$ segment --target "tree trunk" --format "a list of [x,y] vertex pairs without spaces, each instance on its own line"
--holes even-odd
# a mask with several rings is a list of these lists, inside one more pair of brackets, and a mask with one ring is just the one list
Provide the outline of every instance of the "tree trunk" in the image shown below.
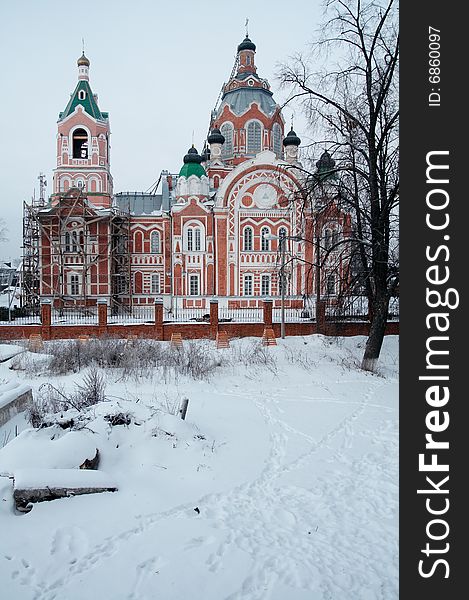
[[371,312],[372,318],[370,325],[370,329],[361,366],[363,370],[374,372],[380,353],[384,337],[387,320],[389,298],[386,296],[376,297],[373,303]]

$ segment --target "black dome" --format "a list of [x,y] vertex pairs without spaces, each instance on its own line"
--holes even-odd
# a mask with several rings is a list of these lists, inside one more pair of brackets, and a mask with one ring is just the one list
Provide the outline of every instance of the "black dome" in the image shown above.
[[250,50],[255,51],[256,47],[254,43],[250,40],[248,36],[246,36],[244,40],[239,44],[237,49],[238,51],[239,52],[243,50]]
[[216,128],[213,128],[209,136],[207,138],[208,143],[211,144],[215,143],[222,144],[225,142],[225,137],[221,134],[220,129]]
[[325,151],[320,158],[316,163],[317,170],[321,173],[333,171],[336,163],[335,161],[327,151]]
[[196,163],[200,164],[202,162],[202,158],[198,153],[195,147],[193,145],[188,151],[188,153],[184,156],[183,160],[184,164],[192,163]]
[[208,148],[204,148],[204,149],[200,156],[201,156],[201,162],[207,162],[209,159],[210,161],[210,151]]
[[298,146],[301,144],[301,140],[293,129],[290,130],[290,131],[284,139],[283,141],[283,145],[286,146],[293,145]]

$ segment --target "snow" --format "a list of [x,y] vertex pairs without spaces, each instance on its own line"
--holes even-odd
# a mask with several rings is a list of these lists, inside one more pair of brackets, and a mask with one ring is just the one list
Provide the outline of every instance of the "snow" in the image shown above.
[[13,381],[3,382],[0,379],[0,408],[6,406],[20,396],[26,393],[31,390],[31,386],[17,381]]
[[[39,430],[26,430],[0,450],[0,463],[7,472],[38,467],[58,470],[77,466],[83,455],[99,447],[101,468],[120,489],[117,493],[80,496],[36,504],[30,513],[19,515],[13,510],[11,478],[0,477],[0,574],[3,596],[17,600],[90,599],[137,600],[202,598],[206,600],[392,600],[398,598],[398,408],[397,337],[386,336],[378,375],[358,370],[365,338],[330,339],[318,335],[278,340],[278,346],[265,349],[277,364],[242,366],[236,358],[245,354],[251,339],[235,340],[219,356],[233,359],[221,367],[209,381],[148,375],[135,381],[109,369],[106,373],[108,402],[89,408],[81,431],[68,431],[56,426]],[[80,375],[35,377],[26,373],[17,373],[36,391],[45,380],[72,390]],[[103,417],[120,412],[131,415],[131,424],[111,426]],[[186,421],[170,413],[184,396],[190,399]],[[0,364],[0,380],[12,377],[7,363]]]
[[46,469],[33,469],[21,469],[15,470],[14,479],[14,488],[20,490],[37,489],[49,487],[54,488],[76,489],[81,488],[111,488],[116,487],[114,481],[105,473],[101,471],[77,469],[60,469],[56,468]]
[[3,362],[22,352],[24,350],[18,346],[9,344],[0,344],[0,362]]
[[56,432],[52,433],[50,428],[35,431],[31,429],[22,432],[0,451],[0,474],[12,476],[20,469],[32,468],[45,469],[70,469],[79,467],[86,459],[92,459],[96,452],[96,445],[91,437],[80,431],[73,431],[66,434],[58,427]]

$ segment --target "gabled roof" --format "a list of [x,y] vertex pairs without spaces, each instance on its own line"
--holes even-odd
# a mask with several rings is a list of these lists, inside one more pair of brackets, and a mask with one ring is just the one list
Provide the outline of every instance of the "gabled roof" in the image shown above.
[[[72,114],[77,106],[81,105],[84,111],[94,119],[102,121],[108,118],[108,113],[102,113],[98,106],[88,81],[84,80],[80,80],[71,96],[69,101],[64,111],[59,114],[59,120],[63,120]],[[79,92],[84,90],[85,94],[85,99],[79,99]]]

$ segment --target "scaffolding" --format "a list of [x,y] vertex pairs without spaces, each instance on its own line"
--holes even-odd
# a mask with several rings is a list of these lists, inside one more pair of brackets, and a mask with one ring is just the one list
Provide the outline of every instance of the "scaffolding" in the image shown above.
[[45,206],[45,191],[47,184],[44,173],[40,173],[38,177],[39,183],[39,196],[37,199],[34,191],[30,204],[23,202],[23,251],[21,273],[21,306],[33,314],[38,314],[40,303],[40,227],[36,215],[37,211]]
[[[132,311],[130,243],[130,213],[114,208],[93,208],[81,188],[73,188],[56,196],[46,206],[45,197],[45,179],[40,175],[41,192],[38,200],[33,199],[31,204],[24,202],[23,227],[23,240],[22,305],[33,313],[39,310],[41,294],[51,299],[52,305],[63,312],[70,311],[87,314],[96,303],[98,297],[103,295],[100,277],[107,283],[107,289],[113,314]],[[71,271],[81,274],[81,278],[74,283],[75,289],[71,290],[67,274]],[[96,286],[96,294],[90,293],[92,283]],[[96,281],[90,281],[94,266]]]

